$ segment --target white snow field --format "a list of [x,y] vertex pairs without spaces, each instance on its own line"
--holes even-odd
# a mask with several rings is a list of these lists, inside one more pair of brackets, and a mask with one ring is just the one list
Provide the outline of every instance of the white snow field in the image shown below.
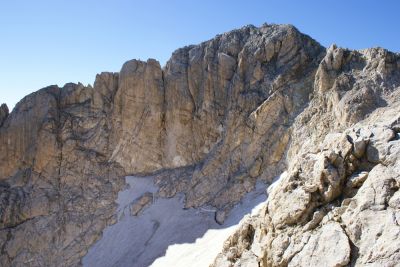
[[125,179],[129,185],[128,189],[121,191],[118,196],[117,202],[119,206],[118,210],[119,218],[117,223],[106,228],[101,239],[91,247],[88,253],[83,259],[82,264],[87,267],[145,267],[149,266],[160,267],[188,267],[208,267],[222,249],[223,243],[237,228],[240,221],[246,214],[255,213],[266,199],[265,189],[266,185],[258,181],[255,189],[244,197],[231,211],[223,225],[215,223],[213,208],[183,209],[183,195],[168,199],[158,198],[154,200],[152,204],[137,216],[131,216],[129,210],[130,203],[146,192],[157,192],[157,187],[153,184],[153,179],[148,177],[142,178],[129,176]]

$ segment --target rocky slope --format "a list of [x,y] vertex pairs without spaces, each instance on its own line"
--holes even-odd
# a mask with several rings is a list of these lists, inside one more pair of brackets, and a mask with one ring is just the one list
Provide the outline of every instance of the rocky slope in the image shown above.
[[156,60],[126,62],[119,73],[102,73],[97,76],[93,87],[67,83],[63,88],[49,86],[22,99],[9,115],[6,105],[0,107],[0,266],[76,266],[82,264],[82,258],[101,236],[103,229],[117,221],[117,193],[123,189],[125,175],[152,176],[157,187],[157,192],[147,192],[131,203],[134,217],[150,204],[152,198],[171,198],[184,193],[184,208],[212,207],[216,209],[215,220],[222,225],[234,205],[254,189],[258,180],[268,182],[287,169],[287,174],[272,191],[261,213],[245,220],[238,231],[225,242],[224,249],[215,261],[214,266],[302,266],[326,264],[330,266],[363,265],[395,265],[400,259],[399,231],[400,211],[399,201],[400,173],[399,153],[400,109],[400,55],[378,48],[359,51],[352,51],[331,46],[328,50],[290,25],[264,25],[259,28],[248,26],[220,35],[210,41],[176,50],[163,69]]
[[313,98],[306,109],[297,117],[293,127],[292,138],[288,148],[287,159],[288,165],[287,174],[272,191],[264,208],[257,216],[247,218],[239,230],[225,242],[223,251],[217,258],[213,266],[395,266],[400,262],[400,208],[399,204],[400,170],[400,83],[400,56],[381,49],[370,49],[362,51],[351,51],[331,46],[320,64],[315,78]]

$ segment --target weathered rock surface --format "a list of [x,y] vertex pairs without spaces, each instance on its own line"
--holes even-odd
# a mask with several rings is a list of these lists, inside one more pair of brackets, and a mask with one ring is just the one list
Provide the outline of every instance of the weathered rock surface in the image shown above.
[[110,109],[115,88],[105,86],[99,82],[110,77],[114,74],[102,74],[97,77],[94,89],[69,83],[63,89],[53,86],[43,89],[25,98],[19,103],[0,129],[0,172],[1,176],[0,207],[0,238],[2,246],[0,266],[72,266],[78,264],[87,249],[101,234],[102,229],[113,220],[116,195],[124,182],[117,178],[124,174],[122,168],[107,159],[109,127],[110,121],[106,111]]
[[234,205],[247,193],[253,190],[257,180],[270,181],[286,169],[288,174],[274,187],[262,212],[246,221],[226,243],[223,251],[215,261],[215,266],[297,266],[326,264],[330,266],[361,265],[393,265],[399,261],[399,197],[400,55],[379,48],[352,51],[332,46],[326,49],[291,25],[264,25],[260,27],[248,26],[220,35],[209,41],[177,50],[163,69],[155,59],[126,61],[119,73],[102,73],[97,76],[93,87],[67,83],[63,88],[49,86],[22,99],[9,115],[5,105],[0,110],[0,266],[78,266],[90,247],[100,238],[103,229],[116,221],[116,196],[123,187],[125,175],[153,176],[159,192],[143,195],[130,207],[132,214],[138,216],[154,197],[172,198],[179,193],[185,193],[185,208],[211,206],[217,209],[216,218],[221,225]]
[[[400,246],[399,241],[400,226],[398,222],[400,211],[396,206],[400,183],[400,150],[399,133],[400,109],[399,64],[400,56],[381,49],[372,49],[361,51],[349,51],[332,46],[328,50],[317,71],[313,98],[308,106],[297,118],[293,126],[292,137],[287,154],[288,172],[272,190],[262,212],[248,220],[225,244],[223,251],[217,258],[213,266],[395,266],[399,263],[400,256]],[[251,253],[254,264],[244,265],[239,262]],[[250,237],[247,229],[253,229]],[[230,252],[235,250],[235,258]]]
[[7,106],[6,104],[2,104],[0,107],[0,127],[1,127],[3,123],[8,116],[9,115],[9,111]]

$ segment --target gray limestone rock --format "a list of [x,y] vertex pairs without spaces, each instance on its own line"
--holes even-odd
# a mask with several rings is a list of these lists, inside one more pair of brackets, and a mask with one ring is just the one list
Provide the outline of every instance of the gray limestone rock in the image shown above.
[[62,87],[48,86],[22,99],[10,114],[4,104],[0,111],[0,266],[78,266],[90,247],[100,238],[105,227],[116,222],[116,199],[124,184],[124,175],[153,176],[158,191],[141,196],[130,206],[132,214],[140,217],[153,198],[168,198],[183,196],[184,209],[210,207],[218,211],[217,220],[222,222],[232,208],[254,189],[258,179],[270,184],[277,175],[287,171],[271,192],[260,214],[246,220],[226,242],[214,266],[295,266],[314,265],[343,266],[347,264],[362,265],[393,265],[399,262],[399,173],[400,55],[380,48],[354,51],[333,46],[326,49],[291,25],[264,25],[260,27],[248,26],[219,35],[208,41],[176,50],[163,68],[154,58],[146,61],[134,60],[126,62],[119,73],[102,73],[97,75],[93,87],[69,83]]

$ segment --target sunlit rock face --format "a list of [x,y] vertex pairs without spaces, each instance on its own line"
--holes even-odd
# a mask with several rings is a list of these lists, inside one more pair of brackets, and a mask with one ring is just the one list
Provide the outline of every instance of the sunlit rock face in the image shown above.
[[287,152],[288,174],[271,192],[263,210],[244,224],[227,240],[222,251],[212,266],[397,266],[400,259],[400,235],[398,198],[400,183],[400,56],[379,48],[359,51],[351,51],[331,46],[318,68],[315,78],[313,98],[306,109],[296,118]]
[[[103,261],[123,267],[136,256],[144,266],[153,262],[156,250],[162,257],[153,264],[169,264],[168,255],[174,255],[173,239],[159,235],[169,231],[153,231],[159,227],[173,229],[177,224],[193,229],[191,243],[211,229],[226,229],[239,204],[245,202],[246,197],[257,192],[257,181],[268,183],[285,170],[287,174],[271,192],[262,210],[252,218],[247,218],[224,244],[214,249],[221,252],[214,262],[214,266],[296,266],[325,264],[330,266],[361,265],[395,265],[399,260],[399,166],[400,56],[380,48],[352,51],[332,46],[326,49],[291,25],[264,25],[260,27],[248,26],[223,34],[203,43],[178,49],[163,68],[155,59],[126,61],[119,73],[102,73],[97,76],[93,87],[74,84],[47,87],[22,99],[10,114],[5,104],[0,110],[0,266],[98,266],[101,249],[114,242],[111,233],[118,233],[125,244],[135,247],[134,251],[124,248]],[[151,178],[145,193],[125,200],[129,207],[122,216],[118,211],[127,175]],[[171,210],[171,214],[192,214],[182,221],[172,220],[156,226],[148,219],[161,210]],[[124,224],[133,226],[129,233],[136,233],[142,226],[143,232],[139,239],[125,237],[120,227]],[[197,211],[213,210],[204,218],[206,227],[196,231]],[[160,247],[148,248],[147,233],[154,234],[154,240],[160,240]],[[141,183],[133,179],[131,190],[141,190]]]

